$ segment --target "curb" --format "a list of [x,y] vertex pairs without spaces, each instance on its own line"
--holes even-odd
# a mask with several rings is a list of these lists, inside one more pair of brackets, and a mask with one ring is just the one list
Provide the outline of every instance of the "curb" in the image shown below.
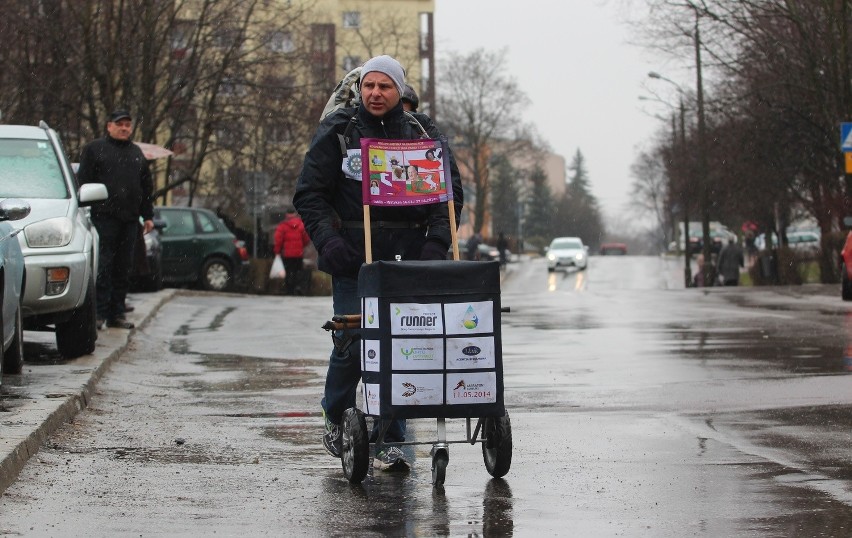
[[[0,487],[0,495],[14,482],[28,460],[36,454],[45,440],[53,433],[87,407],[99,381],[110,367],[127,348],[132,337],[138,329],[144,328],[159,309],[180,290],[168,289],[152,294],[140,295],[131,294],[136,310],[128,317],[138,326],[128,331],[108,330],[99,332],[95,353],[55,365],[36,368],[36,372],[21,374],[27,387],[33,387],[42,393],[26,397],[25,402],[9,409],[8,413],[0,413]],[[38,377],[45,373],[49,375],[43,381]]]

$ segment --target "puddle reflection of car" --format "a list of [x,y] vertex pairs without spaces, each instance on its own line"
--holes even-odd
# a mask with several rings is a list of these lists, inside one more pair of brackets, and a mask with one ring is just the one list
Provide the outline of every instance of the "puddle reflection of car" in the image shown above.
[[0,381],[4,375],[21,373],[23,366],[23,327],[21,303],[25,263],[19,242],[12,237],[17,233],[7,221],[19,220],[26,217],[30,211],[30,205],[19,199],[7,199],[0,202],[0,271],[3,275],[2,292],[2,312],[0,319],[2,326],[2,350],[0,364]]
[[155,207],[155,220],[161,220],[164,225],[159,235],[161,254],[161,267],[163,283],[171,285],[194,285],[210,291],[224,291],[232,289],[235,284],[244,280],[248,272],[249,258],[246,247],[212,211],[201,208],[179,207]]
[[552,240],[551,244],[547,247],[546,252],[548,271],[553,272],[559,269],[566,269],[572,267],[581,270],[585,270],[587,266],[587,261],[588,257],[586,249],[579,237],[557,237]]

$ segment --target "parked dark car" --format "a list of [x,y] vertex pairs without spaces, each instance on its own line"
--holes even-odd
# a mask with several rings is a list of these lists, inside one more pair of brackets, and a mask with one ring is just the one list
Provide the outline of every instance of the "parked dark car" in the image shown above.
[[201,208],[181,207],[155,207],[155,220],[161,220],[164,225],[159,235],[161,254],[161,267],[163,283],[171,285],[194,285],[210,291],[223,291],[231,289],[238,283],[243,282],[247,274],[249,257],[245,244],[236,237],[216,215],[213,211]]
[[[499,260],[499,252],[496,247],[488,245],[484,243],[480,243],[477,247],[479,255],[479,261],[488,261]],[[468,247],[468,239],[458,239],[458,246],[460,255],[460,259],[464,260],[467,259]],[[453,252],[451,247],[448,252],[447,259],[452,260],[453,258]]]

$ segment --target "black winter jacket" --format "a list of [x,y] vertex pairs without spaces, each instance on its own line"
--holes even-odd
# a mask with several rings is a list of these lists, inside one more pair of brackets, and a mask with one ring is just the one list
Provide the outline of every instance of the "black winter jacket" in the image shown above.
[[109,197],[105,200],[92,205],[92,217],[110,217],[125,222],[137,221],[140,216],[145,220],[153,220],[153,204],[151,198],[153,187],[152,177],[148,163],[139,147],[130,141],[119,141],[107,135],[103,138],[97,139],[86,145],[81,152],[80,165],[77,175],[79,183],[102,183],[106,185]]
[[[323,255],[324,246],[332,237],[340,235],[360,253],[364,253],[364,227],[349,227],[346,222],[363,222],[362,181],[347,178],[342,171],[343,157],[338,134],[343,134],[352,117],[357,114],[357,121],[350,130],[348,149],[360,148],[360,138],[405,139],[417,139],[422,135],[416,125],[412,125],[399,104],[382,118],[375,117],[363,107],[340,109],[326,118],[320,125],[306,154],[295,192],[293,203],[304,223],[310,237],[320,254],[319,269],[326,270]],[[419,259],[421,247],[427,238],[439,241],[449,249],[451,242],[450,225],[447,202],[431,205],[396,207],[370,207],[371,222],[409,222],[424,223],[427,227],[416,229],[393,229],[372,227],[371,234],[373,260],[394,260],[396,255],[409,260]],[[463,193],[460,175],[455,160],[450,150],[450,168],[456,217],[458,224],[463,204]],[[438,139],[442,135],[428,116],[416,113],[412,114],[423,127],[430,138]],[[353,267],[347,274],[356,275],[359,267]]]

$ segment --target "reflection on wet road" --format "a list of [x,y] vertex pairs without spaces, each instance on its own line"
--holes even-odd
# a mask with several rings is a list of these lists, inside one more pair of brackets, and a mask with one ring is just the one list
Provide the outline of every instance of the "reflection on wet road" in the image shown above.
[[[102,382],[92,407],[48,442],[0,502],[0,531],[77,535],[96,529],[103,534],[280,534],[322,536],[512,536],[568,535],[583,536],[843,536],[852,524],[852,378],[849,374],[850,307],[828,288],[683,290],[681,263],[658,258],[592,256],[587,271],[548,273],[541,259],[512,265],[500,299],[512,311],[503,316],[502,337],[507,407],[512,414],[513,466],[505,479],[493,479],[486,473],[480,447],[453,443],[444,489],[432,488],[429,452],[436,433],[434,419],[409,420],[410,439],[426,444],[405,447],[413,471],[403,476],[370,471],[363,484],[352,486],[343,477],[340,464],[321,449],[319,403],[331,340],[319,327],[330,313],[330,299],[203,295],[178,297],[166,306]],[[447,420],[448,438],[464,438],[464,420]]]

